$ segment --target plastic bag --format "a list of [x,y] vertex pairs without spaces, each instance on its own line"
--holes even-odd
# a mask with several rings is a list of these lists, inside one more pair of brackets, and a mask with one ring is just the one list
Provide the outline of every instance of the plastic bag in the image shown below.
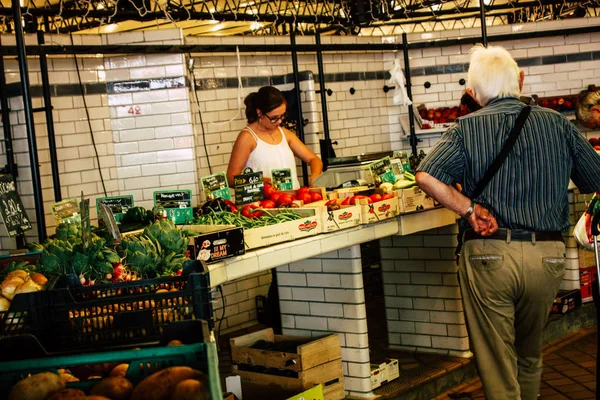
[[593,241],[592,227],[594,223],[598,224],[600,217],[600,197],[597,192],[592,199],[585,213],[581,216],[573,230],[573,235],[577,241],[584,249],[592,251],[594,250]]

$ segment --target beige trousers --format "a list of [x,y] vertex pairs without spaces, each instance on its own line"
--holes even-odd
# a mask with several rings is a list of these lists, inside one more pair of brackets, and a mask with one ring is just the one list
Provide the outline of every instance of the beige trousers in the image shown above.
[[476,239],[464,243],[459,264],[459,276],[471,345],[487,400],[534,400],[538,395],[542,370],[542,331],[546,323],[551,305],[565,274],[565,244],[559,241],[544,241],[540,242]]

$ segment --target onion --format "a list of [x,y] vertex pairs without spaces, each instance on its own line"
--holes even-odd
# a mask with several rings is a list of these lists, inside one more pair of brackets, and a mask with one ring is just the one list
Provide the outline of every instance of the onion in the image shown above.
[[16,294],[25,293],[29,293],[39,291],[43,288],[32,280],[29,280],[24,283],[18,287],[14,293]]
[[3,297],[0,297],[0,312],[8,311],[10,307],[11,303],[9,300]]
[[30,275],[32,280],[37,284],[43,287],[44,286],[45,286],[48,281],[48,279],[43,275],[39,273],[35,272]]
[[14,297],[16,289],[26,281],[16,276],[11,277],[7,277],[0,285],[0,289],[2,296],[12,301]]

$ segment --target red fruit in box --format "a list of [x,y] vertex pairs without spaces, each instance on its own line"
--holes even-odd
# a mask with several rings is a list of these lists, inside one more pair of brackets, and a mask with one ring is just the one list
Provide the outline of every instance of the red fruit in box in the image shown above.
[[442,113],[442,116],[446,118],[451,114],[451,110],[450,108],[446,108]]
[[421,117],[421,118],[425,118],[426,116],[426,109],[421,109],[420,111],[419,109],[419,113]]
[[439,123],[442,124],[447,122],[447,118],[443,117],[442,116],[439,120]]
[[308,192],[303,192],[298,194],[298,199],[303,201],[305,203],[303,204],[308,204],[312,202],[311,198],[311,194]]
[[436,118],[440,118],[442,116],[442,112],[440,111],[436,111],[434,115]]
[[321,194],[322,193],[317,192],[313,192],[309,194],[311,195],[311,201],[313,201],[313,202],[322,200],[323,198]]
[[564,103],[564,107],[567,109],[572,109],[572,107],[573,107],[571,102],[567,100]]
[[432,128],[430,124],[425,123],[422,125],[422,129],[430,129]]
[[565,101],[564,98],[559,98],[557,102],[558,102],[558,105],[563,105]]
[[600,145],[595,145],[594,148],[595,150],[600,151]]

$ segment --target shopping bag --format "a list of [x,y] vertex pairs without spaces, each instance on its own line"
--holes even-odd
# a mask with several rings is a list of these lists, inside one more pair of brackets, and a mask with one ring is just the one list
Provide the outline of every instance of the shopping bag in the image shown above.
[[598,193],[596,193],[582,216],[581,216],[573,230],[573,235],[579,244],[586,250],[594,251],[592,229],[593,224],[598,224],[600,221],[600,197]]

